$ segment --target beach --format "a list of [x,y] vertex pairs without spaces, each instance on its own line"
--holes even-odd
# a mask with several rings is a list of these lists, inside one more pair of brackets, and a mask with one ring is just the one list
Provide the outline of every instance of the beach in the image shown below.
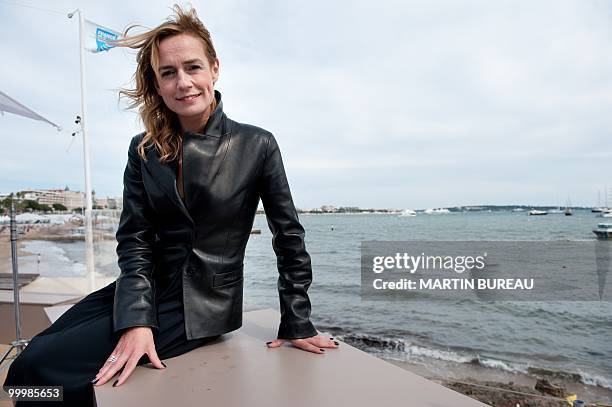
[[[548,398],[553,396],[547,395],[534,389],[538,380],[532,376],[518,373],[509,373],[475,365],[455,365],[442,362],[414,363],[386,360],[397,366],[431,380],[490,405],[501,407],[531,406],[538,407],[568,406],[567,402]],[[551,383],[563,389],[566,396],[576,394],[578,399],[587,400],[591,402],[610,403],[612,399],[612,391],[596,386],[585,385],[571,380],[557,379],[550,379]],[[517,393],[527,393],[532,395],[521,394]]]
[[[37,261],[37,252],[32,250],[28,250],[27,241],[34,241],[70,242],[84,239],[81,237],[74,237],[70,236],[72,230],[79,225],[68,223],[62,224],[41,224],[21,225],[19,228],[19,235],[17,241],[18,255],[19,253],[18,266],[22,266],[30,272]],[[0,265],[0,272],[5,273],[12,273],[10,231],[8,226],[4,225],[0,234]],[[20,267],[20,272],[27,272]]]

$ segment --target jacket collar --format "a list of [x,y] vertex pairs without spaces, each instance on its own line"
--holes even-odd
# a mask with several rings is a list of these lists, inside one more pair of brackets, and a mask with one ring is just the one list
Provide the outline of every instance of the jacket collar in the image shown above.
[[[202,133],[186,132],[183,138],[184,169],[186,164],[185,157],[196,151],[200,158],[209,157],[208,160],[195,160],[201,164],[208,163],[206,173],[216,174],[225,156],[229,143],[229,137],[222,137],[228,135],[229,131],[228,121],[223,109],[220,92],[215,90],[215,97],[217,101],[217,105],[203,129]],[[146,153],[145,165],[155,182],[190,221],[194,225],[193,219],[190,215],[188,208],[200,192],[193,188],[188,190],[191,179],[196,174],[186,173],[184,181],[188,200],[187,207],[179,195],[176,183],[176,175],[169,162],[161,163],[159,154],[156,148],[150,146]],[[199,181],[203,181],[202,174],[198,174]],[[200,168],[192,168],[196,170]]]
[[223,104],[221,94],[218,90],[214,90],[214,94],[216,101],[216,107],[210,116],[201,132],[185,132],[185,135],[204,135],[214,137],[219,137],[225,134],[226,130],[225,115],[223,111]]

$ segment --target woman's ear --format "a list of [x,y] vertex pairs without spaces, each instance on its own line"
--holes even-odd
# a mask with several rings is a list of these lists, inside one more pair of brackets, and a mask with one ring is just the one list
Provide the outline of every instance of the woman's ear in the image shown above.
[[215,84],[217,81],[219,77],[219,72],[220,62],[218,58],[215,58],[215,60],[211,68],[212,76],[213,80],[213,84]]

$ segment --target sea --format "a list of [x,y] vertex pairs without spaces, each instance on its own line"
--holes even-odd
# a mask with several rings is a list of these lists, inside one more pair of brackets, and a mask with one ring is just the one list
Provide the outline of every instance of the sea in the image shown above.
[[[594,227],[605,220],[586,210],[575,210],[574,215],[552,214],[545,216],[528,216],[526,212],[500,211],[459,212],[435,215],[418,214],[414,217],[401,217],[396,214],[300,214],[300,220],[306,231],[306,247],[312,259],[313,282],[309,290],[312,307],[312,319],[317,329],[378,357],[392,361],[415,363],[442,362],[456,366],[475,365],[503,372],[558,378],[612,390],[612,303],[609,299],[584,301],[580,298],[544,302],[506,301],[483,301],[467,298],[453,300],[373,301],[361,297],[361,244],[365,241],[591,241],[595,242]],[[279,310],[276,259],[272,247],[272,237],[264,215],[257,215],[253,227],[262,233],[251,235],[246,251],[244,311],[266,308]],[[33,253],[20,271],[52,276],[76,276],[85,274],[83,242],[24,241],[24,251]],[[114,240],[101,240],[95,244],[96,270],[111,277],[118,274]]]

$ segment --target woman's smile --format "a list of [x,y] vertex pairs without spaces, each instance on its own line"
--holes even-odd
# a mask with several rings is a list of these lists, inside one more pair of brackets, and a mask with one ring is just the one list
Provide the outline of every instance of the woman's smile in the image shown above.
[[183,102],[192,102],[196,100],[196,98],[197,98],[202,95],[201,91],[200,93],[188,95],[180,97],[177,97],[176,100]]

